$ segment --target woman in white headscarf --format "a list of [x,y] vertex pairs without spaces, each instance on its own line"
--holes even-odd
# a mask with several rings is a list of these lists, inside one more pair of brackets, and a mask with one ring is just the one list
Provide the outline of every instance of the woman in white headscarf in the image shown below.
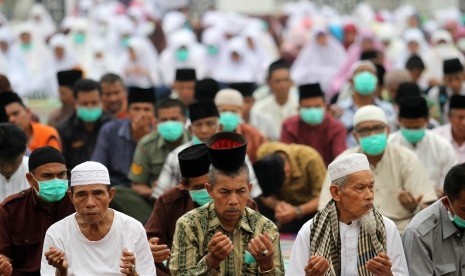
[[430,51],[426,55],[424,60],[427,70],[428,68],[427,76],[430,81],[432,85],[436,85],[442,82],[443,74],[443,61],[447,59],[455,58],[459,58],[463,63],[465,59],[463,55],[454,45],[452,37],[448,31],[440,29],[434,32],[431,39],[432,47]]
[[395,69],[405,69],[405,66],[408,59],[410,57],[413,55],[419,55],[424,61],[426,54],[430,51],[430,47],[425,39],[423,32],[419,29],[415,29],[411,28],[412,29],[408,29],[404,32],[403,39],[404,43],[402,51],[400,51],[395,62]]
[[258,65],[258,70],[257,74],[259,78],[259,82],[263,83],[265,78],[267,69],[269,65],[279,57],[276,45],[273,40],[271,36],[264,30],[264,26],[265,22],[261,20],[257,19],[248,19],[247,27],[242,31],[241,35],[246,38],[247,43],[248,47],[252,54],[256,57]]
[[325,28],[320,27],[314,29],[312,39],[308,41],[297,57],[291,69],[291,76],[294,82],[299,85],[302,84],[315,82],[319,82],[322,87],[323,91],[328,91],[333,77],[338,71],[341,65],[344,61],[346,57],[346,53],[341,43],[331,36]]
[[163,66],[161,73],[164,86],[171,87],[174,80],[176,69],[181,68],[194,68],[196,71],[196,75],[197,79],[203,79],[206,75],[207,65],[205,61],[206,51],[205,46],[197,42],[194,33],[186,29],[182,29],[175,32],[167,37],[167,47],[161,54],[160,61]]
[[225,35],[221,29],[213,27],[210,27],[203,31],[201,39],[202,44],[206,47],[206,54],[205,61],[207,65],[206,68],[206,77],[213,77],[214,72],[217,70],[218,65],[221,54],[224,50],[226,42]]
[[62,34],[56,34],[51,38],[49,43],[52,54],[52,62],[54,66],[56,72],[74,69],[80,66],[73,51],[72,51],[70,46],[68,42],[68,38]]
[[2,27],[0,30],[0,72],[7,75],[8,78],[14,91],[18,91],[21,87],[21,83],[24,82],[27,72],[26,64],[24,58],[21,54],[18,49],[13,47],[13,36],[11,32],[8,27]]
[[29,14],[29,22],[33,24],[34,29],[33,29],[35,36],[45,42],[46,39],[55,33],[56,27],[54,22],[50,14],[46,9],[44,5],[39,3],[35,3],[32,7]]
[[121,74],[114,65],[113,61],[106,50],[104,43],[98,42],[92,45],[91,55],[89,57],[86,61],[84,65],[85,72],[87,77],[91,79],[98,80],[105,74],[111,72],[118,74]]
[[217,81],[225,83],[244,82],[257,82],[259,78],[257,74],[258,70],[258,65],[255,55],[254,57],[247,45],[246,39],[242,37],[234,37],[229,40],[226,46],[226,48],[220,60],[217,71],[215,72],[214,77]]
[[158,71],[158,64],[154,49],[149,47],[142,38],[137,37],[133,37],[129,40],[128,47],[128,53],[125,59],[123,70],[123,76],[126,86],[133,86],[147,88],[160,85],[160,81]]
[[29,23],[25,23],[20,25],[18,30],[19,38],[14,46],[24,58],[26,64],[27,72],[26,81],[23,80],[22,87],[18,92],[21,96],[26,96],[42,98],[56,95],[56,79],[55,70],[53,65],[50,51],[42,40],[34,38],[36,34],[33,30],[33,26]]

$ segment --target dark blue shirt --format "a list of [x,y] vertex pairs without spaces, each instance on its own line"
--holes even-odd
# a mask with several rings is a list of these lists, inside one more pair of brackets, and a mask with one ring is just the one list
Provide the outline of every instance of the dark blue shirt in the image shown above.
[[102,127],[98,136],[97,143],[94,151],[91,160],[99,162],[103,164],[108,168],[112,185],[121,185],[129,187],[131,186],[131,181],[127,178],[132,162],[135,149],[137,144],[132,137],[131,132],[130,122],[127,118],[122,120],[114,120],[106,124]]

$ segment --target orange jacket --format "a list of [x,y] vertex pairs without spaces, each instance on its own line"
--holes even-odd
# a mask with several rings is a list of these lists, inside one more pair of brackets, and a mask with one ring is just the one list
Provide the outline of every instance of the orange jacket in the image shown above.
[[43,147],[48,145],[53,147],[61,151],[62,150],[60,137],[56,129],[50,126],[34,122],[32,122],[31,125],[32,131],[32,135],[30,139],[28,147],[31,152],[37,148]]

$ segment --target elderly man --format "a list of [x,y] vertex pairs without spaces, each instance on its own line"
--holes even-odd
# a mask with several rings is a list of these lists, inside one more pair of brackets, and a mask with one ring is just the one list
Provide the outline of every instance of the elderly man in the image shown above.
[[[399,145],[387,143],[387,137],[389,132],[388,121],[385,114],[382,109],[376,106],[371,105],[360,108],[353,117],[355,137],[360,145],[349,149],[342,153],[341,156],[351,153],[362,153],[366,155],[368,159],[373,172],[376,184],[374,190],[377,196],[374,200],[374,205],[382,214],[395,222],[400,232],[401,232],[409,220],[421,209],[423,205],[435,201],[437,198],[434,186],[421,162],[415,154],[415,153],[408,149]],[[329,175],[327,175],[320,195],[319,210],[323,209],[327,202],[331,200],[329,188],[331,184]]]
[[67,171],[63,155],[53,147],[48,146],[36,149],[32,152],[28,161],[29,172],[22,176],[29,182],[30,188],[12,195],[0,204],[0,275],[9,275],[8,267],[12,268],[13,275],[39,275],[43,243],[46,232],[51,225],[74,212],[74,208],[66,194],[68,188]]
[[408,275],[407,266],[400,237],[395,225],[391,220],[383,216],[373,207],[375,180],[366,156],[359,153],[351,153],[337,159],[328,166],[328,170],[332,183],[329,188],[332,199],[315,217],[304,225],[299,232],[292,250],[289,266],[286,275],[392,275]]
[[214,100],[220,114],[219,122],[221,126],[221,131],[231,132],[233,131],[245,136],[248,142],[247,153],[252,163],[255,162],[258,148],[264,143],[266,142],[266,139],[258,129],[242,121],[242,113],[244,102],[243,97],[239,91],[232,89],[221,89],[216,95]]
[[28,157],[25,156],[27,140],[26,136],[23,131],[16,126],[8,123],[0,123],[0,198],[0,202],[4,200],[7,196],[11,195],[29,187],[29,184],[25,176],[28,167]]
[[71,186],[67,193],[77,212],[50,226],[45,236],[41,266],[41,275],[128,275],[132,276],[139,275],[156,275],[155,268],[144,228],[139,222],[132,218],[109,208],[109,203],[113,199],[115,192],[114,188],[110,188],[110,180],[107,168],[98,162],[89,161],[78,165],[71,171]]
[[385,113],[387,117],[389,126],[395,131],[396,125],[395,126],[396,115],[393,106],[389,103],[378,99],[375,92],[376,92],[378,80],[377,77],[377,70],[374,64],[369,61],[361,61],[356,63],[352,67],[352,77],[350,81],[353,93],[351,97],[340,100],[338,106],[343,112],[340,118],[341,121],[345,126],[349,134],[347,137],[347,146],[350,147],[356,146],[356,140],[352,134],[353,128],[353,117],[358,108],[368,105],[375,105],[380,107]]
[[219,132],[206,141],[212,164],[209,173],[209,183],[205,184],[209,194],[213,201],[186,214],[177,221],[169,266],[172,275],[244,275],[249,274],[258,275],[283,275],[284,270],[279,241],[279,234],[275,225],[270,221],[258,213],[246,207],[251,187],[248,175],[248,167],[244,164],[247,141],[240,134]]
[[464,234],[465,224],[465,212],[463,207],[465,206],[465,185],[463,181],[465,177],[465,164],[461,164],[453,167],[446,176],[444,183],[444,191],[446,196],[436,202],[416,215],[409,223],[406,228],[402,237],[403,244],[407,260],[409,264],[409,274],[413,276],[422,275],[465,275],[465,262],[463,246],[465,242]]
[[[183,150],[195,144],[205,143],[207,140],[219,130],[218,110],[213,101],[206,100],[194,103],[189,106],[189,114],[191,122],[190,130],[194,139],[178,147],[170,153],[168,155],[164,164],[156,187],[153,193],[153,198],[158,198],[163,193],[171,188],[176,186],[181,178],[180,170],[177,155]],[[251,182],[253,186],[251,192],[252,198],[256,198],[261,195],[262,192],[252,168],[252,166],[248,157],[246,157],[246,164],[249,166]]]
[[426,101],[422,96],[410,96],[402,98],[400,102],[399,117],[400,130],[389,135],[388,142],[392,144],[397,144],[406,147],[415,152],[426,169],[429,175],[430,179],[433,183],[438,195],[442,195],[442,188],[445,176],[452,166],[458,163],[453,147],[449,142],[438,135],[426,129],[429,121],[428,109]]
[[[178,154],[178,159],[182,177],[180,181],[180,185],[169,190],[159,197],[156,202],[152,213],[149,219],[145,225],[151,248],[157,269],[157,275],[169,275],[168,267],[162,263],[169,258],[170,250],[172,244],[176,223],[181,216],[197,207],[202,206],[212,201],[204,185],[208,182],[208,172],[211,162],[205,144],[199,144],[188,147]],[[249,199],[247,203],[248,208],[256,209],[256,205],[254,201]]]

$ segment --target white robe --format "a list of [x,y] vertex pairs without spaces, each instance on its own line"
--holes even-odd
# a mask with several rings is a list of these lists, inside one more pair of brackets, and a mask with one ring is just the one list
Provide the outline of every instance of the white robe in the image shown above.
[[[347,276],[350,275],[357,276],[358,240],[360,224],[360,220],[356,220],[349,225],[339,222],[339,231],[341,242],[341,275]],[[285,274],[289,276],[306,275],[304,270],[310,258],[310,239],[311,229],[313,222],[313,218],[303,225],[298,234],[293,246],[288,268]],[[408,275],[408,269],[400,237],[394,222],[387,218],[383,217],[386,233],[386,240],[387,254],[392,264],[392,270],[394,276]]]

